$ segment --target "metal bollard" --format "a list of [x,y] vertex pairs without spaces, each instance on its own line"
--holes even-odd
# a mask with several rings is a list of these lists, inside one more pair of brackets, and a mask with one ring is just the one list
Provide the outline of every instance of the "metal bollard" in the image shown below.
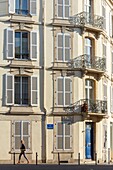
[[78,153],[78,165],[80,165],[80,153]]
[[58,165],[60,165],[60,155],[58,151]]
[[97,153],[95,153],[95,165],[97,165]]
[[15,166],[15,151],[13,154],[13,163]]
[[36,164],[37,166],[38,158],[37,160],[38,156],[37,151],[36,153]]

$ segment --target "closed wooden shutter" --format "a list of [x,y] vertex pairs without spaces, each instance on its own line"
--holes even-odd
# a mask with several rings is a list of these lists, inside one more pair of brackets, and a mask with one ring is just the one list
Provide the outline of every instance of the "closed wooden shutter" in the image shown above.
[[9,0],[9,6],[8,4],[9,8],[9,12],[10,14],[14,14],[15,12],[15,0]]
[[72,101],[71,98],[72,100],[72,83],[71,79],[66,78],[65,81],[65,105],[70,105]]
[[37,32],[31,31],[30,42],[30,48],[31,46],[30,51],[30,58],[33,60],[37,60]]
[[57,125],[57,149],[63,149],[63,123],[62,122],[58,122]]
[[70,59],[71,47],[71,43],[70,38],[71,40],[70,35],[66,34],[65,35],[65,39],[64,37],[65,41],[64,39],[65,43],[65,61],[68,61]]
[[7,29],[5,30],[6,36],[6,51],[5,49],[6,53],[4,54],[6,54],[6,58],[9,59],[13,59],[14,57],[14,30],[12,29]]
[[37,11],[37,7],[36,9],[37,5],[36,0],[30,0],[30,14],[32,15],[36,15]]
[[63,89],[63,78],[58,78],[57,81],[57,104],[59,105],[63,105],[64,104],[64,100]]
[[5,76],[6,80],[6,105],[10,105],[14,104],[14,76],[10,74],[11,75],[7,75]]
[[37,106],[38,104],[38,78],[33,76],[31,78],[31,105],[33,106]]
[[15,129],[14,133],[15,139],[15,143],[14,141],[15,145],[15,149],[19,149],[21,144],[20,142],[21,140],[21,122],[19,121],[17,122],[15,122],[15,126],[14,130]]

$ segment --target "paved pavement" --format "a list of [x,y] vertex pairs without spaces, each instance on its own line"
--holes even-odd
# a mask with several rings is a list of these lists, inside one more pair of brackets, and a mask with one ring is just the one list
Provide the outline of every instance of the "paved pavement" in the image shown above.
[[45,165],[41,164],[40,165],[38,164],[39,165],[27,164],[21,164],[17,165],[19,164],[14,165],[4,164],[0,164],[0,170],[113,170],[113,165],[71,165],[67,164],[63,165],[64,164],[60,165],[52,165],[54,164],[50,165],[46,164],[47,165],[43,164]]

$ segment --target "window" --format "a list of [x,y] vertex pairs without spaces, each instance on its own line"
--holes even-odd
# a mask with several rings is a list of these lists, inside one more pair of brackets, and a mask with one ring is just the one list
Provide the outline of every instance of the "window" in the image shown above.
[[91,67],[92,61],[92,48],[93,50],[92,45],[92,40],[91,39],[86,37],[85,40],[85,47],[84,51],[85,49],[86,61],[86,65],[87,67]]
[[57,0],[57,17],[64,18],[69,18],[70,12],[70,0]]
[[15,32],[15,58],[24,59],[28,59],[29,57],[29,36],[28,32]]
[[111,69],[113,75],[113,51],[112,51],[111,55],[112,65],[111,63],[111,67],[112,71]]
[[18,149],[16,150],[20,149],[20,141],[23,139],[25,143],[26,149],[30,149],[30,122],[26,121],[15,121],[14,124],[14,149]]
[[84,10],[86,14],[86,20],[88,23],[92,21],[92,0],[84,0]]
[[70,134],[72,134],[71,130],[72,126],[71,126],[70,122],[57,122],[57,136],[56,134],[57,140],[57,149],[62,150],[72,149],[71,143],[72,141],[71,142],[72,135]]
[[[105,43],[103,43],[103,58],[107,59],[107,48]],[[106,64],[105,67],[107,67]]]
[[103,22],[103,26],[106,30],[106,5],[104,1],[103,2],[102,6],[102,10]]
[[61,33],[60,32],[57,36],[57,60],[60,61],[68,61],[70,59],[71,51],[71,38],[69,34]]
[[29,10],[29,0],[15,0],[15,13],[25,15],[27,15]]
[[72,98],[72,80],[69,78],[63,77],[59,77],[61,78],[57,78],[57,105],[66,106],[71,104]]
[[26,15],[31,14],[35,15],[36,13],[36,0],[15,0],[15,13],[21,15]]
[[19,105],[28,105],[37,106],[38,104],[38,78],[34,76],[30,77],[24,76],[14,76],[10,74],[11,75],[5,75],[6,87],[6,105],[14,105],[12,104]]
[[6,36],[6,47],[5,45],[6,51],[5,49],[6,53],[6,58],[9,59],[24,59],[24,60],[26,59],[37,60],[37,32],[33,31],[29,32],[25,31],[15,31],[15,33],[13,29],[7,29],[5,30]]
[[103,97],[104,101],[107,101],[107,84],[105,82],[103,85],[103,94],[104,92]]
[[103,148],[107,149],[107,125],[105,123],[103,126]]
[[28,105],[29,104],[28,100],[29,102],[28,98],[29,100],[28,91],[28,77],[21,77],[15,76],[14,79],[14,90],[15,90],[14,94],[15,94],[14,98],[14,102],[15,104]]
[[86,94],[86,99],[90,100],[94,100],[94,82],[95,81],[86,79],[85,84],[85,94],[86,92],[85,96]]

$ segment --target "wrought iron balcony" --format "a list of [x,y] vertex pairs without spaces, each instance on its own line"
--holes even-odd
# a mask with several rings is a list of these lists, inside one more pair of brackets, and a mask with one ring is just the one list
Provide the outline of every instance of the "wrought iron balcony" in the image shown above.
[[75,58],[68,63],[69,67],[73,68],[77,68],[81,69],[85,68],[89,69],[93,69],[104,72],[106,68],[106,60],[105,58],[97,57],[93,56],[95,57],[92,57],[88,55],[84,54],[85,55],[82,55],[78,57]]
[[76,26],[83,26],[90,25],[94,27],[96,27],[100,29],[103,29],[103,22],[104,20],[102,16],[94,15],[90,14],[92,13],[84,12],[82,12],[80,13],[70,17],[69,22],[70,20],[70,23],[75,25]]
[[78,101],[71,105],[70,105],[66,108],[65,109],[66,112],[71,113],[95,113],[97,115],[104,115],[102,114],[106,115],[107,111],[107,101],[99,100],[92,100],[86,99],[82,99]]

